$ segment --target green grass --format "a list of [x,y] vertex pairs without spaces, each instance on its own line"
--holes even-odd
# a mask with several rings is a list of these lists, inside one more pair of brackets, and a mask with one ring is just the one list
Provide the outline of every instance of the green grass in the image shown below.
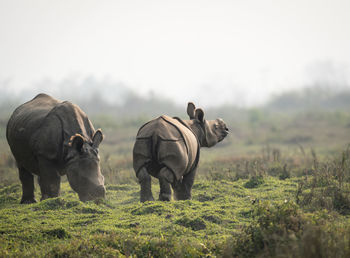
[[[0,193],[0,216],[1,220],[0,231],[0,256],[10,255],[19,256],[33,256],[78,255],[102,255],[133,254],[144,255],[148,253],[155,255],[169,254],[194,255],[220,255],[224,248],[225,242],[251,220],[253,207],[257,200],[270,200],[274,202],[281,202],[294,199],[297,183],[293,180],[280,180],[268,176],[263,184],[256,188],[247,188],[243,186],[248,180],[228,181],[199,181],[194,185],[193,194],[193,200],[164,202],[158,201],[143,203],[139,203],[139,186],[135,184],[115,185],[107,185],[107,197],[104,201],[83,203],[79,201],[76,194],[72,192],[67,183],[63,184],[61,197],[46,200],[35,204],[25,205],[19,205],[21,188],[16,184],[2,189]],[[153,187],[155,194],[159,189],[156,183]]]
[[[234,181],[220,180],[216,181],[200,180],[195,183],[193,190],[193,200],[164,202],[159,201],[139,203],[139,186],[135,184],[107,185],[107,199],[82,204],[66,183],[63,184],[61,197],[49,199],[38,203],[27,205],[19,205],[21,191],[20,186],[16,184],[3,188],[0,193],[0,256],[62,257],[91,256],[127,256],[132,255],[141,256],[172,257],[185,256],[189,257],[206,256],[238,256],[249,257],[261,254],[273,256],[287,246],[292,245],[300,251],[301,242],[296,240],[309,237],[312,244],[318,236],[315,231],[325,234],[327,230],[330,235],[324,236],[331,242],[337,240],[342,245],[350,235],[348,217],[336,212],[323,209],[312,213],[302,209],[295,203],[296,193],[301,178],[292,178],[283,180],[266,175],[263,182],[253,187],[246,186],[251,179],[241,179]],[[343,239],[336,233],[339,229],[345,234]],[[154,192],[158,193],[159,189],[158,184],[153,184]],[[271,237],[278,233],[281,238]],[[342,254],[350,249],[344,247]]]

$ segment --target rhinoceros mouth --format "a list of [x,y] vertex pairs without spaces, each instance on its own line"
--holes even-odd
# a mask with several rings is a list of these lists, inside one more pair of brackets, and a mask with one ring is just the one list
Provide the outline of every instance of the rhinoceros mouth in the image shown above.
[[106,191],[104,186],[102,185],[97,187],[92,191],[90,192],[78,193],[79,197],[79,199],[83,202],[89,201],[97,199],[104,199],[105,197],[105,193]]
[[220,136],[219,141],[220,142],[229,134],[228,130],[227,131],[223,131],[221,134],[221,138]]

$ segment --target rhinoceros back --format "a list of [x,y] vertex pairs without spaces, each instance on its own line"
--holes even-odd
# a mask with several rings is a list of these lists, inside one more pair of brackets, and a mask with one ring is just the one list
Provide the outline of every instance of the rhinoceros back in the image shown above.
[[191,130],[178,120],[167,116],[162,116],[147,123],[141,127],[137,135],[133,151],[133,163],[136,173],[144,166],[152,165],[154,169],[151,168],[148,172],[157,178],[157,170],[163,166],[168,167],[174,174],[177,180],[179,180],[195,166],[198,160],[199,150],[198,142]]
[[25,167],[32,170],[37,170],[35,158],[31,146],[30,146],[33,133],[38,131],[41,125],[43,120],[47,115],[53,107],[60,102],[44,94],[39,94],[33,99],[19,106],[13,113],[8,122],[6,134],[8,142],[12,152],[16,159],[18,165],[26,165]]
[[47,95],[43,94],[39,94],[33,99],[21,105],[14,111],[9,120],[7,126],[7,131],[6,133],[9,143],[16,139],[20,139],[24,141],[28,140],[28,134],[39,128],[43,120],[48,113],[60,102],[57,100]]
[[68,102],[63,102],[55,99],[45,94],[40,94],[33,99],[25,103],[17,108],[12,115],[9,120],[6,134],[9,145],[18,165],[24,167],[29,171],[35,174],[38,170],[36,158],[38,154],[50,160],[54,160],[58,163],[62,161],[64,148],[63,143],[69,140],[70,136],[76,133],[80,133],[88,139],[92,137],[94,129],[84,113],[76,106]]

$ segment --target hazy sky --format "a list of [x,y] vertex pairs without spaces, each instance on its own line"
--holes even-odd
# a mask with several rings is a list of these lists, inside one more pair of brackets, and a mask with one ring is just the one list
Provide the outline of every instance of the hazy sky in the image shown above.
[[171,96],[179,103],[185,103],[190,99],[204,103],[229,101],[240,104],[260,103],[270,94],[294,87],[299,87],[323,76],[336,77],[341,80],[348,80],[350,59],[350,0],[230,0],[224,1],[188,0],[160,1],[130,0],[121,1],[61,0],[0,0],[0,82],[7,82],[9,86],[21,88],[31,87],[44,78],[51,78],[58,81],[68,76],[76,76],[80,78],[90,75],[126,84],[144,94],[151,90],[162,95]]

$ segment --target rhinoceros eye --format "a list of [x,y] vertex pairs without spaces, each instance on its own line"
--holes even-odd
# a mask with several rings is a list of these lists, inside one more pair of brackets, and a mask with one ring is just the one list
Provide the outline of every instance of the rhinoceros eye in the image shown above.
[[92,149],[94,154],[98,155],[99,151],[98,149]]

